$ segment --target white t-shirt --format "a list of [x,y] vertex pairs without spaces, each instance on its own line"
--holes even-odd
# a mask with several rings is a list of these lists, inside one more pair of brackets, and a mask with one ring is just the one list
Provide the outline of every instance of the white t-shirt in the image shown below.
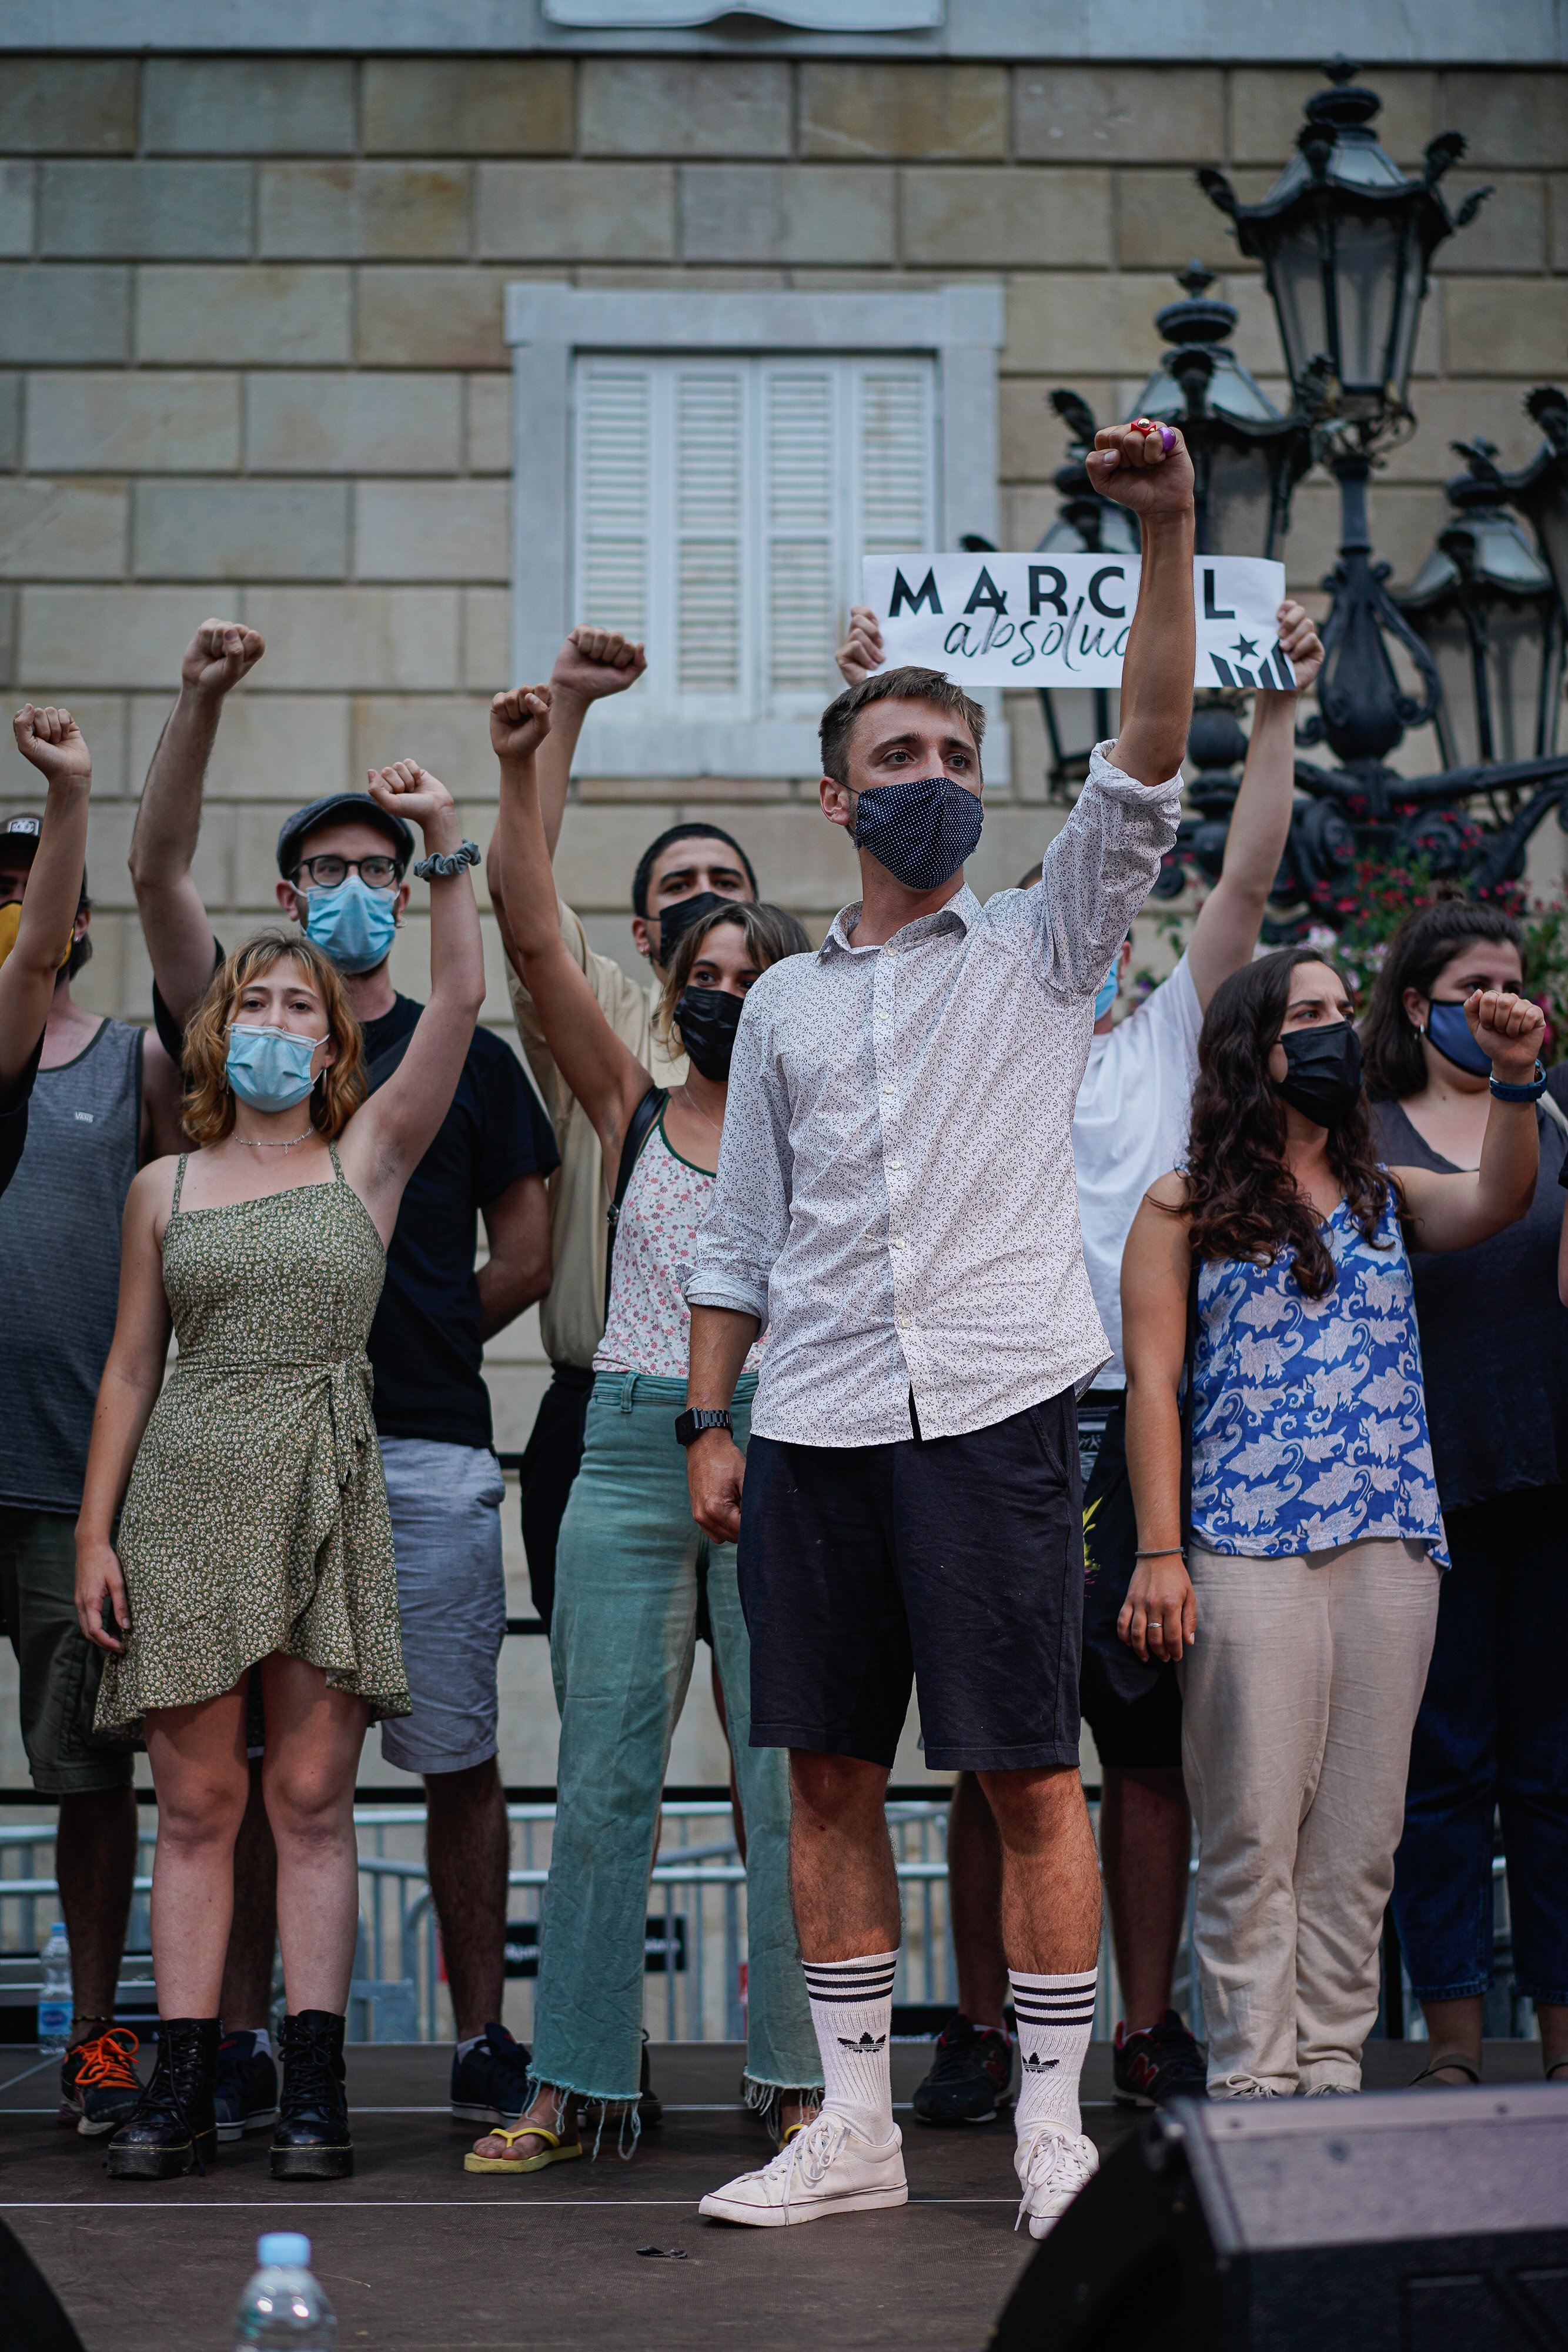
[[1124,1387],[1120,1286],[1122,1257],[1134,1216],[1150,1184],[1179,1163],[1186,1148],[1202,1013],[1185,953],[1173,971],[1128,1018],[1091,1042],[1087,1068],[1075,1102],[1072,1137],[1084,1256],[1095,1303],[1113,1352],[1093,1382],[1096,1387]]

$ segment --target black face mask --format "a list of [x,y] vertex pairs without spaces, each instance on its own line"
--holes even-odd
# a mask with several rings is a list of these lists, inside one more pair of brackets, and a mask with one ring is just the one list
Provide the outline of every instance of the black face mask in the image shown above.
[[1361,1096],[1363,1082],[1363,1057],[1358,1034],[1350,1021],[1341,1022],[1287,1034],[1280,1039],[1287,1059],[1287,1074],[1275,1087],[1284,1101],[1317,1125],[1332,1128],[1349,1114]]
[[715,1082],[728,1080],[732,1052],[744,999],[728,992],[689,987],[683,992],[674,1007],[674,1017],[687,1056],[701,1075]]
[[657,917],[659,946],[655,961],[667,969],[680,939],[692,923],[731,902],[710,891],[703,891],[670,904]]

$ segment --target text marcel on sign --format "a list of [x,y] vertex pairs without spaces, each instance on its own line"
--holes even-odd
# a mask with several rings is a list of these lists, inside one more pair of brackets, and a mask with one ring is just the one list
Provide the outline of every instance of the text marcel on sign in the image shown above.
[[[866,558],[863,597],[880,619],[887,667],[922,665],[975,687],[1105,686],[1118,685],[1138,593],[1141,562],[1136,555],[984,553]],[[1295,679],[1278,639],[1277,612],[1286,592],[1283,565],[1260,559],[1200,556],[1194,562],[1197,687],[1240,687],[1293,690]]]

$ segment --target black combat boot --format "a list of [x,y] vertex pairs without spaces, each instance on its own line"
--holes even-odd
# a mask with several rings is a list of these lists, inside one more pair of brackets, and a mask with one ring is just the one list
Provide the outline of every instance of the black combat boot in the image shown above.
[[286,2017],[282,2040],[283,2084],[270,2157],[271,2177],[287,2179],[329,2179],[348,2177],[353,2172],[353,2151],[348,2119],[343,2048],[346,2020],[341,2014],[309,2009]]
[[217,2152],[214,2095],[220,2022],[213,2019],[167,2019],[160,2021],[154,2072],[132,2115],[109,2143],[105,2168],[110,2178],[127,2179],[158,2179],[182,2177],[194,2170],[204,2174]]

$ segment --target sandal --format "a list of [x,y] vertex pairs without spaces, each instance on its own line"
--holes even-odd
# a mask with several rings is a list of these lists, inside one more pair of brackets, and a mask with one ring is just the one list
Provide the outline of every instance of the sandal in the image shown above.
[[1412,2081],[1409,2087],[1427,2085],[1444,2088],[1461,2087],[1458,2085],[1437,2083],[1436,2078],[1441,2070],[1448,2068],[1464,2073],[1472,2085],[1480,2086],[1481,2075],[1479,2065],[1465,2053],[1457,2051],[1433,2053],[1423,2068]]
[[547,2143],[540,2154],[526,2158],[511,2155],[501,2157],[482,2157],[471,2149],[465,2157],[465,2168],[466,2172],[523,2174],[541,2170],[557,2163],[580,2158],[582,2152],[580,2141],[563,2144],[559,2135],[544,2126],[524,2123],[516,2127],[497,2127],[485,2137],[503,2142],[510,2148],[522,2138],[536,2137]]

